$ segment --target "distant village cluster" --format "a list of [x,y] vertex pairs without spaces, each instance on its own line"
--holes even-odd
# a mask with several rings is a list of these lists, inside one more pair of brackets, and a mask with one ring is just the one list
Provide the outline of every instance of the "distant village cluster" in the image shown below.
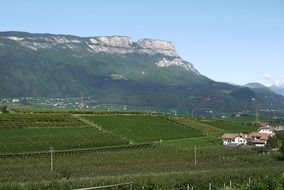
[[76,109],[74,110],[83,109],[95,109],[111,111],[115,110],[116,111],[120,111],[127,110],[129,106],[127,105],[118,105],[98,104],[97,100],[90,98],[92,97],[87,97],[83,99],[81,98],[45,98],[27,97],[23,97],[21,98],[8,98],[2,99],[2,103],[16,105],[33,106],[45,108],[67,109]]
[[258,147],[264,147],[267,143],[267,142],[270,137],[274,137],[277,131],[281,131],[284,130],[284,126],[281,126],[273,127],[270,125],[266,123],[262,124],[261,124],[260,128],[255,132],[253,132],[249,134],[245,134],[241,133],[237,134],[231,133],[224,133],[222,137],[223,141],[223,145],[226,146],[231,147],[235,147],[241,145],[252,145]]

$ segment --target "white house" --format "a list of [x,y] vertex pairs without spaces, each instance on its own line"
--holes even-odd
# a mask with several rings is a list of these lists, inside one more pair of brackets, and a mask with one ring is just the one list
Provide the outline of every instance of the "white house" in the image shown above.
[[279,126],[278,128],[274,128],[268,124],[261,124],[261,126],[258,130],[257,132],[253,132],[248,135],[246,134],[241,134],[243,133],[237,134],[225,133],[222,137],[223,141],[223,145],[233,147],[243,144],[245,145],[248,143],[259,147],[263,147],[266,145],[269,138],[275,136],[275,131],[278,130],[282,130],[283,126]]
[[223,145],[228,146],[237,146],[242,144],[246,145],[247,143],[247,135],[245,134],[238,134],[224,133],[222,137],[223,141]]
[[19,103],[20,102],[19,99],[12,99],[12,103]]
[[258,133],[259,133],[263,134],[261,133],[268,134],[270,136],[274,136],[275,134],[275,128],[272,127],[268,124],[262,124],[262,126],[258,129]]
[[284,130],[284,126],[276,126],[275,129],[275,131],[283,131]]

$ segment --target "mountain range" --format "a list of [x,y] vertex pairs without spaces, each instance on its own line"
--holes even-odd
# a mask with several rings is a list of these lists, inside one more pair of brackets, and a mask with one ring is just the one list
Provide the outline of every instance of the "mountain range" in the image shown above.
[[277,94],[284,96],[284,85],[272,85],[267,87],[264,85],[260,83],[255,82],[253,83],[249,83],[245,85],[244,86],[244,87],[248,87],[255,90],[262,91],[271,92],[271,91]]
[[200,114],[211,113],[228,113],[253,110],[256,103],[263,108],[282,108],[284,104],[284,97],[269,90],[261,90],[247,86],[243,87],[214,81],[199,73],[191,63],[182,59],[178,54],[173,43],[168,41],[148,39],[142,39],[135,42],[127,36],[111,36],[81,37],[69,35],[41,34],[35,34],[23,32],[0,32],[0,77],[3,87],[3,96],[8,97],[78,97],[83,96],[92,98],[94,103],[121,104],[166,109],[173,109],[183,112],[194,110]]

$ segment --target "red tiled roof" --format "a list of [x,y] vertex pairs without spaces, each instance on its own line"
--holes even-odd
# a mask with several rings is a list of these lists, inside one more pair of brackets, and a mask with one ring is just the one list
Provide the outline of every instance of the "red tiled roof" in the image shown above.
[[232,139],[236,138],[239,134],[238,134],[224,133],[222,137],[224,139]]
[[256,138],[260,138],[261,136],[261,134],[256,132],[251,132],[253,133],[250,133],[248,137],[249,139]]
[[269,134],[263,133],[261,133],[260,139],[263,140],[268,140],[269,136]]
[[269,136],[269,134],[263,133],[259,133],[253,132],[249,134],[248,138],[251,139],[258,138],[256,139],[264,140],[268,140]]
[[222,137],[224,139],[233,139],[239,136],[239,137],[246,138],[247,134],[236,134],[228,133],[224,133]]

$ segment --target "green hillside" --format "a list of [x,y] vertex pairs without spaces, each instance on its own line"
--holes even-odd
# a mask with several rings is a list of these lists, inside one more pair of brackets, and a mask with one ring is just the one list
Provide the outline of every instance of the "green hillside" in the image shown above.
[[[252,89],[239,87],[224,83],[216,82],[202,75],[188,62],[181,59],[178,55],[173,45],[169,42],[145,39],[143,40],[156,45],[144,47],[139,41],[126,43],[125,39],[132,41],[127,37],[116,36],[104,37],[80,37],[67,35],[35,34],[20,32],[0,32],[0,77],[3,98],[38,97],[48,98],[61,97],[65,98],[72,97],[79,98],[83,96],[92,98],[94,104],[114,104],[144,107],[150,107],[154,109],[174,110],[184,113],[189,112],[194,109],[196,114],[201,115],[220,114],[231,112],[240,112],[255,109],[251,98],[256,98],[260,108],[279,108],[284,106],[284,98],[271,92],[257,92]],[[169,44],[170,49],[163,49],[163,43]],[[112,43],[106,45],[105,37]]]

